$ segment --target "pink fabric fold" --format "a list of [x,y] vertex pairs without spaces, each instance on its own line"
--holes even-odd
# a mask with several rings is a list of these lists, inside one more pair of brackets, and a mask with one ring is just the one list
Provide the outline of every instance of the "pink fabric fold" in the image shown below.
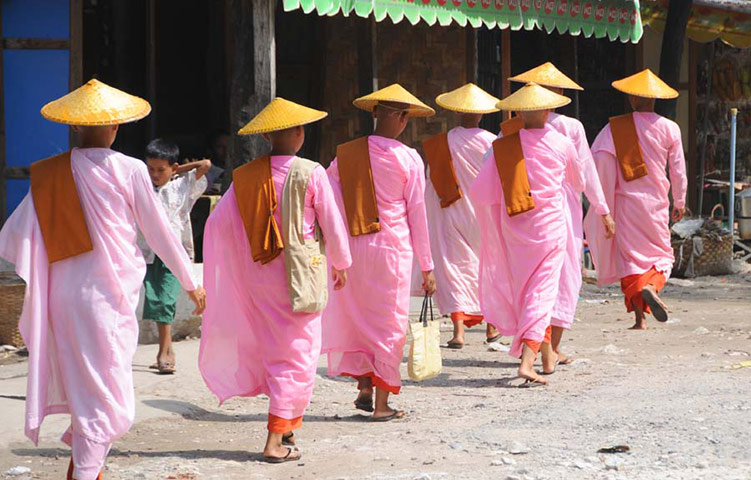
[[16,272],[28,283],[19,326],[29,351],[25,430],[28,437],[36,443],[40,426],[46,414],[71,413],[71,433],[100,444],[109,444],[127,432],[132,423],[135,411],[131,362],[137,345],[138,327],[136,312],[140,287],[145,273],[145,262],[136,242],[138,229],[186,289],[192,290],[197,287],[191,273],[191,262],[180,242],[173,234],[160,202],[155,195],[144,163],[108,149],[74,149],[72,153],[73,175],[94,246],[93,251],[49,265],[30,193],[13,213],[0,232],[0,256],[15,264]]
[[[423,163],[417,152],[398,141],[372,135],[369,139],[371,165],[382,231],[374,234],[348,238],[353,262],[348,274],[347,288],[332,293],[328,307],[323,316],[323,352],[328,354],[329,374],[335,376],[344,374],[361,375],[372,373],[390,386],[398,388],[401,384],[399,367],[405,342],[408,319],[413,250],[422,271],[433,270],[424,199],[425,179]],[[344,212],[336,158],[327,170],[340,211]]]
[[[634,274],[642,274],[653,268],[669,277],[674,260],[669,231],[670,211],[669,194],[672,186],[674,206],[684,208],[687,185],[685,161],[679,125],[657,114],[635,112],[634,119],[641,149],[649,175],[629,182],[624,180],[617,162],[610,126],[605,126],[592,145],[594,159],[604,194],[616,224],[616,236],[609,240],[604,238],[604,228],[594,212],[588,212],[584,222],[584,228],[598,276],[598,284],[602,286],[617,282],[622,278]],[[669,178],[664,172],[669,168]]]
[[506,212],[502,189],[496,165],[492,158],[492,151],[486,154],[486,160],[470,191],[482,233],[482,244],[480,258],[480,305],[486,321],[494,325],[501,334],[514,337],[510,352],[515,358],[521,355],[523,340],[542,341],[551,320],[551,315],[557,298],[568,235],[564,182],[569,181],[576,189],[583,190],[584,180],[580,160],[572,143],[548,125],[545,129],[521,130],[520,135],[530,184],[536,208],[511,218]]
[[[204,280],[207,293],[207,307],[203,315],[202,334],[198,363],[205,383],[221,402],[235,396],[248,397],[266,393],[270,400],[269,413],[290,420],[303,416],[312,395],[321,344],[321,313],[294,313],[291,306],[283,254],[265,265],[254,261],[232,186],[221,200],[207,221],[204,236]],[[317,220],[323,232],[328,264],[340,270],[350,267],[351,262],[345,225],[337,207],[324,168],[316,167],[312,172],[306,193],[303,223],[303,238],[312,240]],[[275,214],[278,224],[282,224],[281,193],[294,156],[273,156],[271,160],[272,176],[280,201]]]

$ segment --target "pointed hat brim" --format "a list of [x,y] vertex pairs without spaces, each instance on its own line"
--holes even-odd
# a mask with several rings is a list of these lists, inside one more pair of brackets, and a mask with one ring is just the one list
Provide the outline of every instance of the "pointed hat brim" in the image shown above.
[[268,133],[272,132],[309,124],[325,118],[329,113],[317,110],[289,101],[280,97],[276,97],[248,123],[238,131],[238,135],[248,135]]
[[410,117],[429,117],[435,115],[435,110],[431,108],[398,84],[394,84],[357,99],[353,101],[353,105],[358,108],[367,111],[372,112],[379,102],[391,102],[404,104],[408,106],[406,109]]
[[146,100],[119,90],[95,79],[93,79],[75,90],[58,99],[48,103],[41,108],[41,113],[44,118],[57,123],[80,126],[101,126],[121,124],[137,121],[147,116],[151,111],[151,106]]
[[500,111],[495,106],[500,100],[485,91],[473,83],[469,83],[461,87],[452,91],[439,95],[436,99],[436,103],[443,108],[453,111],[463,113],[486,114]]
[[553,92],[547,88],[541,86],[534,83],[529,83],[512,94],[497,103],[496,107],[505,111],[529,111],[550,110],[564,106],[570,103],[571,99],[565,96]]
[[622,79],[612,82],[612,86],[616,89],[624,93],[646,98],[663,99],[671,99],[679,97],[679,92],[672,88],[649,69],[646,69],[638,73]]
[[585,90],[581,86],[557,69],[554,64],[549,61],[539,66],[508,79],[511,81],[525,83],[534,83],[546,87],[567,89],[576,90]]

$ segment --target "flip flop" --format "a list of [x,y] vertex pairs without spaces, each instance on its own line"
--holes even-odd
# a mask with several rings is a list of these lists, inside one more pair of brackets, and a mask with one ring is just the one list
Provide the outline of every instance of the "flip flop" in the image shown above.
[[372,413],[374,410],[372,396],[369,401],[362,400],[358,398],[358,399],[355,400],[354,404],[356,409]]
[[158,363],[153,363],[147,368],[154,370],[158,370]]
[[290,446],[294,447],[295,446],[294,433],[290,433],[289,435],[283,435],[282,440],[282,445],[285,446]]
[[264,456],[264,461],[268,463],[275,464],[279,464],[287,462],[300,460],[302,455],[300,454],[293,457],[291,456],[294,451],[299,453],[298,449],[287,447],[288,453],[283,457]]
[[158,368],[157,366],[158,372],[159,374],[168,375],[170,375],[176,373],[176,370],[175,365],[169,362],[158,362]]
[[502,334],[498,334],[494,336],[489,338],[486,337],[486,344],[488,344],[498,342],[502,339]]
[[447,348],[450,349],[456,349],[458,350],[463,348],[464,346],[464,344],[455,342],[447,342]]
[[651,310],[652,314],[658,321],[662,322],[666,322],[668,319],[668,315],[667,308],[663,302],[659,298],[657,294],[653,291],[646,288],[642,290],[641,295],[644,300],[649,306]]
[[387,416],[381,417],[371,417],[371,421],[374,422],[387,422],[393,420],[404,418],[406,414],[404,411],[396,410],[393,413]]
[[526,379],[524,380],[526,381],[517,388],[534,388],[547,386],[547,383],[544,383],[537,380],[532,380]]
[[571,356],[567,356],[564,360],[559,362],[559,365],[569,365],[573,363],[576,359],[575,357]]

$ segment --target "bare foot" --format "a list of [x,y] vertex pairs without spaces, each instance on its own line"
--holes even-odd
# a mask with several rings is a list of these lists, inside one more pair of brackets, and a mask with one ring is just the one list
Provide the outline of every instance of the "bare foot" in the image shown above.
[[373,419],[391,418],[392,417],[395,419],[402,418],[406,415],[404,411],[395,410],[389,407],[385,409],[381,410],[376,410],[373,415]]
[[555,373],[556,367],[559,362],[559,355],[551,349],[551,351],[546,353],[543,349],[542,359],[543,373],[549,375]]
[[570,356],[565,354],[560,351],[556,351],[557,355],[558,353],[559,359],[558,364],[561,365],[568,365],[572,363],[576,359],[572,356]]
[[518,376],[526,380],[543,384],[548,384],[548,380],[541,376],[532,368],[527,368],[523,365],[518,368]]

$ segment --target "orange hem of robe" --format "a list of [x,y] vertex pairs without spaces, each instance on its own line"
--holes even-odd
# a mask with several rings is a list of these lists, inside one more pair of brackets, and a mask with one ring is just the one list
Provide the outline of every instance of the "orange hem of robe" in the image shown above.
[[540,348],[543,343],[550,344],[552,341],[552,326],[549,325],[546,329],[544,337],[542,342],[526,339],[522,340],[523,344],[527,345],[535,354],[539,353]]
[[[341,376],[347,376],[352,377],[358,380],[363,377],[368,377],[371,379],[373,386],[380,389],[385,390],[393,394],[399,394],[401,387],[397,387],[388,385],[384,380],[374,374],[374,372],[369,372],[364,374],[358,375],[347,373],[342,373]],[[360,388],[358,384],[358,391]]]
[[638,307],[647,314],[651,313],[649,306],[645,303],[641,294],[644,287],[648,285],[653,286],[658,294],[664,288],[666,281],[665,275],[658,271],[653,266],[650,270],[642,274],[632,274],[621,279],[621,288],[624,295],[625,305],[629,313],[634,311]]
[[451,321],[455,323],[461,321],[463,322],[465,327],[470,328],[483,322],[484,316],[482,315],[475,315],[469,314],[462,312],[451,312]]
[[302,415],[293,419],[285,419],[269,413],[268,416],[268,423],[267,428],[269,432],[282,434],[287,433],[293,430],[298,429],[302,426]]

